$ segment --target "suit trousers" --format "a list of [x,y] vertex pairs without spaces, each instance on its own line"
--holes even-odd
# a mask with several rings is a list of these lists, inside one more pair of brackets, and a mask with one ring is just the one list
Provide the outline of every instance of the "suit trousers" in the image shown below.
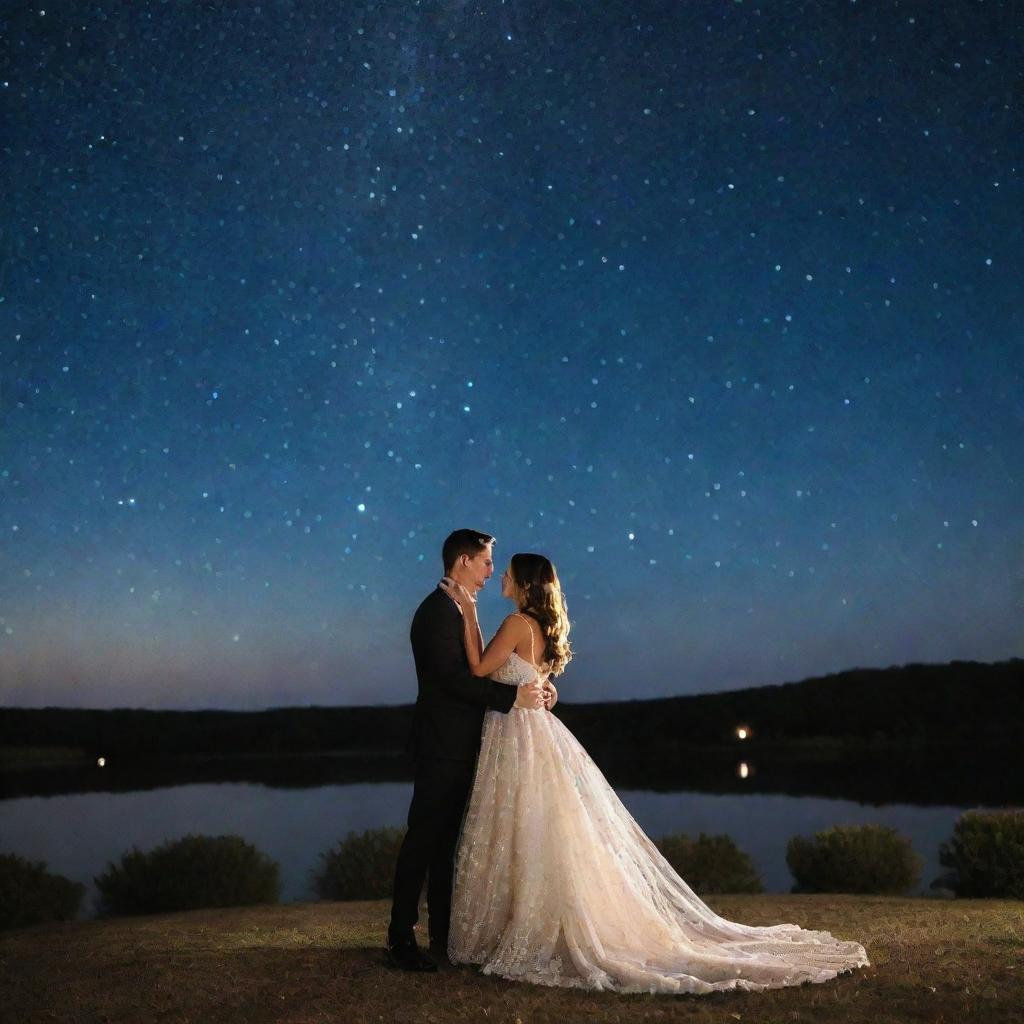
[[419,758],[416,764],[413,794],[408,816],[408,829],[399,852],[396,866],[389,937],[390,942],[413,942],[413,928],[418,920],[418,905],[425,878],[427,881],[427,901],[430,941],[447,944],[450,918],[455,853],[465,811],[475,774],[475,762],[437,758]]

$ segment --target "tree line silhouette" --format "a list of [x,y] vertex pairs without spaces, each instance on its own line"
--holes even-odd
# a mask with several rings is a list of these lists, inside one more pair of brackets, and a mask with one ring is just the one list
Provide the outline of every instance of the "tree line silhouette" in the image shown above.
[[[1015,658],[994,664],[958,661],[943,665],[912,664],[882,669],[854,669],[792,683],[707,694],[625,702],[573,703],[571,681],[562,687],[562,699],[555,712],[586,746],[601,749],[663,751],[681,747],[720,748],[737,744],[737,728],[749,732],[745,750],[804,745],[977,746],[1017,745],[1024,716],[1024,659]],[[365,707],[285,707],[261,711],[40,708],[0,708],[0,747],[61,747],[78,749],[87,757],[147,758],[172,755],[275,754],[350,752],[401,752],[412,723],[412,705]]]

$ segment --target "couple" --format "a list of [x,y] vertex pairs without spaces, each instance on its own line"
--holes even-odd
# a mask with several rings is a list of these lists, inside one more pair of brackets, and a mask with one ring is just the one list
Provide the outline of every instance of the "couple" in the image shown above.
[[720,918],[691,891],[638,826],[580,744],[550,711],[558,696],[548,677],[560,674],[571,657],[565,604],[553,564],[541,554],[515,554],[502,577],[502,593],[515,607],[485,649],[473,599],[493,573],[493,536],[460,529],[447,537],[442,552],[446,576],[416,611],[410,632],[419,687],[411,744],[417,768],[407,830],[397,862],[387,947],[392,964],[410,971],[436,971],[436,963],[418,948],[414,935],[420,893],[426,876],[431,950],[454,963],[481,964],[483,973],[542,985],[625,992],[682,993],[764,989],[824,981],[868,962],[863,945],[790,924],[754,928]]

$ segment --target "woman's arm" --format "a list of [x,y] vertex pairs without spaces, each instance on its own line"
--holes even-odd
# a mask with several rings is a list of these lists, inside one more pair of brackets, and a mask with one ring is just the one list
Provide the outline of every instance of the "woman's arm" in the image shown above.
[[514,615],[507,616],[492,639],[483,649],[481,630],[478,623],[475,605],[464,606],[464,629],[467,657],[472,674],[477,677],[488,676],[506,662],[513,652],[517,644],[523,637],[523,630],[529,628],[521,619]]
[[[464,588],[447,578],[442,578],[441,588],[456,601],[463,613],[463,645],[472,678],[482,678],[491,673],[509,658],[522,634],[519,630],[519,623],[525,629],[529,629],[517,615],[508,616],[487,648],[483,649],[482,635],[476,613],[475,601]],[[549,694],[538,679],[518,686],[514,706],[520,709],[535,710],[548,706]],[[503,686],[492,682],[490,686]]]
[[464,643],[467,658],[472,674],[478,678],[487,676],[506,662],[520,641],[526,638],[524,631],[530,628],[520,616],[508,615],[489,644],[484,649],[477,613],[476,602],[466,589],[453,581],[443,579],[441,586],[458,604],[463,613]]
[[[428,614],[414,618],[410,634],[418,675],[427,692],[436,691],[457,701],[506,713],[519,698],[514,687],[473,676],[467,664],[461,616],[453,608],[448,614]],[[448,615],[457,620],[453,623]]]

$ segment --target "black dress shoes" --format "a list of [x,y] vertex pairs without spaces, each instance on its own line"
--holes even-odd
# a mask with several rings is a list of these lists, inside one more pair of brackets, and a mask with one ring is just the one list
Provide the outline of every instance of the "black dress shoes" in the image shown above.
[[420,949],[414,940],[394,943],[389,940],[386,950],[389,962],[394,967],[411,972],[432,973],[438,970],[437,964]]
[[448,955],[448,936],[438,937],[431,936],[430,940],[429,949],[430,954],[442,965],[450,965],[450,961]]

